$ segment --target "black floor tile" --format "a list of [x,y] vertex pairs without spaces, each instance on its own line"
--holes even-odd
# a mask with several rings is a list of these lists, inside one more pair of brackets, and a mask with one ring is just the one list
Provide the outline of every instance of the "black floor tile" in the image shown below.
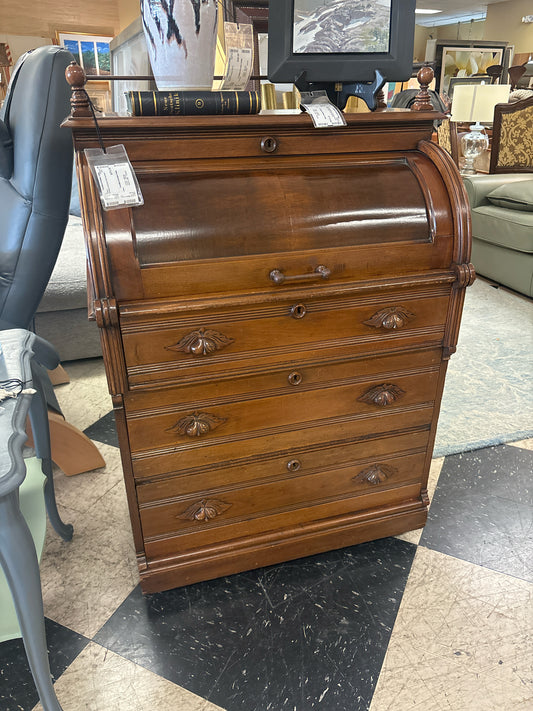
[[501,445],[446,457],[431,506],[428,520],[420,541],[421,545],[500,572],[527,580],[533,580],[533,452],[508,445]]
[[[30,711],[38,703],[39,699],[28,663],[22,640],[21,638],[0,643],[0,710],[5,711]],[[46,618],[45,623],[49,656],[50,670],[55,682],[86,646],[89,640],[82,636]]]
[[414,555],[416,547],[399,539],[390,538],[279,565],[143,597],[139,588],[132,593],[95,637],[96,642],[209,700],[229,711],[298,711],[318,708],[322,711],[365,711],[369,706]]
[[119,445],[115,422],[114,412],[112,411],[84,430],[84,434],[91,439],[112,446],[118,447]]

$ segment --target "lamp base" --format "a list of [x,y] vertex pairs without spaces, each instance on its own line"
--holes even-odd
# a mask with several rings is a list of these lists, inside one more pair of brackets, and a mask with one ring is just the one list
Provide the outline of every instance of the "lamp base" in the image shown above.
[[470,127],[470,132],[461,137],[461,146],[463,155],[465,159],[465,164],[461,171],[461,175],[473,175],[477,173],[474,167],[474,161],[489,147],[489,140],[487,135],[484,131],[484,126],[478,122]]

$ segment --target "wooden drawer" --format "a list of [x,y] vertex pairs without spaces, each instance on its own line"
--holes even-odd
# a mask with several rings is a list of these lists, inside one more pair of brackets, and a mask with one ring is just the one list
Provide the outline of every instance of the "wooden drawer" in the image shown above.
[[201,440],[176,443],[166,447],[156,447],[131,453],[132,470],[137,481],[144,480],[180,471],[185,473],[198,471],[204,468],[210,469],[215,466],[230,466],[236,461],[249,457],[260,459],[283,458],[287,460],[301,456],[305,451],[316,452],[334,442],[341,447],[371,439],[421,430],[429,432],[434,411],[433,403],[357,415],[348,415],[327,421],[320,419],[299,429],[277,428],[233,438],[214,437],[206,443]]
[[[359,492],[364,493],[397,487],[409,482],[415,483],[420,481],[426,452],[414,454],[348,464],[307,475],[283,478],[278,480],[214,493],[210,490],[177,500],[156,504],[140,505],[141,522],[145,539],[177,533],[192,533],[196,538],[194,546],[203,545],[205,528],[218,529],[218,536],[214,537],[209,533],[205,536],[205,540],[220,540],[229,533],[223,528],[234,522],[244,521],[289,510],[348,498]],[[360,502],[353,498],[350,510],[361,510],[368,504],[362,496]]]
[[[279,482],[287,478],[304,477],[328,469],[344,468],[365,462],[370,465],[392,456],[426,452],[429,434],[428,430],[419,429],[408,433],[377,438],[368,437],[360,441],[323,443],[318,446],[301,447],[296,445],[293,450],[272,456],[256,458],[244,455],[236,462],[216,464],[207,468],[187,471],[180,470],[137,482],[137,499],[140,505],[146,505],[167,502],[171,499],[179,499],[195,494],[202,495],[207,490],[212,495],[218,495],[237,486],[248,486],[261,482]],[[383,482],[371,480],[366,482],[371,486]]]
[[379,374],[384,378],[391,378],[396,375],[418,372],[422,369],[438,369],[442,360],[442,348],[429,348],[421,350],[378,354],[365,353],[340,362],[320,360],[317,353],[316,360],[302,359],[283,364],[269,371],[258,372],[254,366],[243,366],[238,373],[224,373],[215,379],[210,373],[201,379],[184,377],[165,388],[134,390],[125,394],[125,408],[129,417],[144,417],[163,407],[175,408],[189,403],[199,408],[220,404],[238,399],[251,399],[310,391],[326,386],[331,387],[348,382],[364,381],[370,377]]
[[325,386],[317,390],[295,391],[282,395],[246,400],[235,400],[221,404],[214,402],[206,408],[179,405],[158,410],[142,416],[129,416],[128,429],[131,452],[135,452],[199,442],[207,444],[211,441],[248,440],[249,446],[253,447],[252,439],[263,432],[273,431],[295,430],[319,421],[324,423],[352,416],[381,413],[394,408],[407,408],[424,403],[432,405],[437,393],[438,369],[385,379],[375,376],[364,381],[331,387]]
[[[245,569],[261,567],[265,558],[258,556],[258,549],[272,546],[272,541],[288,541],[295,536],[302,536],[305,546],[298,549],[298,555],[269,558],[269,564],[310,554],[306,541],[316,530],[321,537],[326,531],[331,533],[330,545],[312,550],[318,552],[356,543],[370,539],[363,536],[354,538],[351,532],[353,521],[365,526],[376,521],[380,522],[379,534],[371,538],[397,534],[402,531],[402,527],[386,525],[390,519],[400,518],[410,511],[421,511],[421,516],[417,518],[415,528],[421,527],[425,521],[425,509],[421,499],[421,487],[419,482],[393,488],[356,494],[306,506],[288,508],[243,520],[234,520],[226,525],[216,525],[216,520],[204,525],[144,539],[143,547],[148,564],[148,571],[156,571],[159,566],[169,563],[180,566],[191,560],[204,569],[204,576],[196,576],[187,582],[206,579],[204,567],[212,561],[212,557],[223,553],[231,560],[241,548],[252,548],[252,556]],[[346,532],[344,540],[338,538],[338,530]],[[240,572],[233,567],[222,573]],[[180,585],[185,584],[182,580],[174,583]]]
[[[279,157],[308,155],[362,153],[372,150],[383,152],[383,134],[375,130],[374,115],[347,114],[348,125],[341,130],[337,127],[314,130],[310,117],[303,113],[289,116],[259,114],[251,116],[238,115],[239,131],[232,130],[235,120],[232,116],[157,117],[157,132],[162,140],[146,140],[147,132],[153,129],[154,118],[146,117],[103,119],[103,130],[116,131],[122,121],[127,123],[127,131],[118,129],[128,151],[128,156],[137,169],[159,167],[168,163],[191,161],[196,167],[202,160],[213,163],[219,159],[228,159],[250,157],[261,158],[266,164],[275,162]],[[431,125],[413,127],[412,122],[407,136],[397,130],[398,115],[379,117],[388,124],[387,139],[394,147],[415,150],[420,140],[431,136]],[[272,153],[263,151],[262,141],[266,136],[276,140],[276,149]],[[91,123],[87,132],[92,139],[95,127]]]
[[449,288],[428,292],[400,292],[384,295],[319,298],[310,298],[301,300],[283,299],[273,303],[226,308],[195,309],[190,303],[188,309],[175,303],[175,311],[161,318],[145,308],[125,307],[121,310],[121,328],[130,388],[191,380],[242,374],[243,370],[261,373],[277,364],[299,362],[303,359],[348,358],[360,353],[442,342],[449,299]]

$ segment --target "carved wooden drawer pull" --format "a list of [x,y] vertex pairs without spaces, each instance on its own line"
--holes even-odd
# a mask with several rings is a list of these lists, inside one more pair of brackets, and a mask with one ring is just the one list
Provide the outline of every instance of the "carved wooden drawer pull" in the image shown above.
[[369,319],[362,322],[365,324],[377,328],[383,328],[387,330],[399,330],[405,327],[409,321],[415,318],[415,314],[410,312],[402,306],[393,306],[381,310],[377,312]]
[[191,354],[195,356],[205,356],[222,349],[233,342],[233,339],[223,334],[211,329],[201,328],[184,336],[177,344],[165,347],[168,350],[179,351]]
[[226,418],[221,418],[209,413],[195,412],[181,418],[171,427],[166,430],[181,435],[185,435],[191,437],[199,437],[207,434],[218,427],[222,423],[226,422]]
[[381,384],[371,388],[358,398],[357,400],[378,406],[383,407],[390,405],[406,393],[399,387],[393,384]]
[[202,500],[194,503],[186,509],[183,513],[178,515],[177,518],[188,520],[194,520],[202,522],[206,522],[216,517],[231,507],[231,504],[228,504],[220,500],[212,499]]
[[276,269],[272,270],[269,275],[271,281],[276,285],[280,285],[286,282],[298,282],[319,279],[328,279],[332,271],[327,267],[323,265],[318,265],[313,272],[289,276],[285,275],[282,270]]
[[374,464],[363,470],[351,480],[355,482],[366,482],[372,485],[377,485],[382,483],[396,474],[398,470],[391,466],[383,464]]

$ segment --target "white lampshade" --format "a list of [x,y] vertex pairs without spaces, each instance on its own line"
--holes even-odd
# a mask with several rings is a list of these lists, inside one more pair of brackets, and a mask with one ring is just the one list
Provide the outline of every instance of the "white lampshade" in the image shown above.
[[508,102],[510,90],[510,85],[488,84],[465,84],[463,85],[458,85],[454,88],[451,112],[451,120],[455,122],[466,123],[492,123],[494,115],[494,108],[496,104]]

